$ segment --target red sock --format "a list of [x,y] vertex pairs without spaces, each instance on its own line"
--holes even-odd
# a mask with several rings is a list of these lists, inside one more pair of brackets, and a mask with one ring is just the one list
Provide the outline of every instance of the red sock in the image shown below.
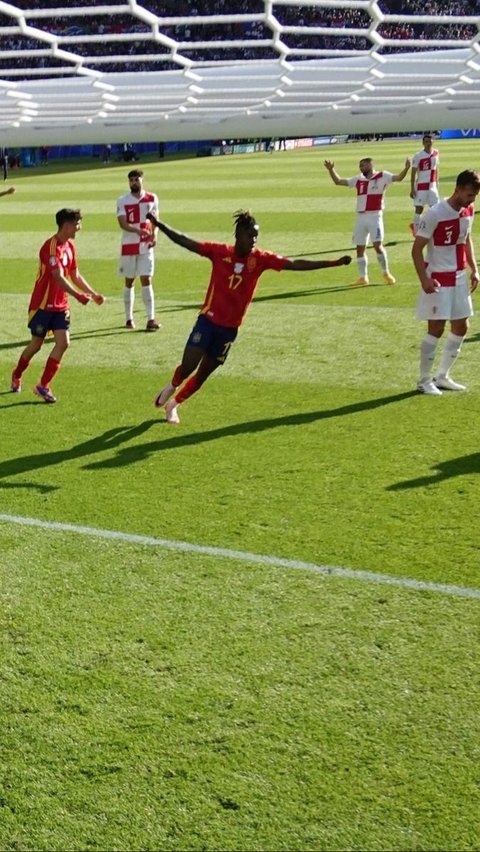
[[44,371],[41,378],[40,383],[41,387],[49,387],[50,383],[53,379],[57,373],[60,367],[60,361],[55,360],[51,356],[47,360]]
[[30,363],[30,361],[23,358],[23,356],[20,356],[19,360],[16,367],[14,371],[14,377],[18,379],[22,376],[23,372],[26,370]]
[[196,392],[202,385],[198,383],[196,373],[187,380],[182,388],[175,396],[175,401],[179,404],[183,402]]

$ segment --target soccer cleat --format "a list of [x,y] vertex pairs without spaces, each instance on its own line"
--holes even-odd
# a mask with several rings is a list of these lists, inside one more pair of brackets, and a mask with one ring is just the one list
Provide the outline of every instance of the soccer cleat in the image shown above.
[[369,283],[369,279],[365,277],[359,277],[354,283],[353,281],[354,286],[367,286]]
[[135,324],[133,320],[134,319],[128,319],[125,324],[125,328],[130,329],[135,329]]
[[155,398],[154,403],[155,407],[160,408],[164,406],[173,394],[175,390],[174,386],[169,382],[159,393]]
[[11,380],[11,392],[16,393],[20,393],[22,388],[21,387],[21,379],[16,377],[15,374],[15,369],[12,373]]
[[428,395],[437,396],[442,395],[442,392],[431,379],[429,379],[422,381],[418,382],[417,387],[417,392]]
[[454,391],[466,391],[466,386],[456,382],[448,376],[438,376],[433,380],[436,387],[440,389]]
[[177,410],[177,404],[175,398],[165,404],[166,419],[168,423],[178,424],[180,421]]
[[384,279],[387,284],[392,285],[396,283],[396,279],[395,278],[391,273],[386,272],[382,275]]
[[50,388],[41,386],[42,385],[38,385],[34,387],[33,392],[47,403],[55,403],[57,400],[55,396],[51,392]]
[[150,321],[149,319],[146,325],[146,330],[149,331],[154,331],[158,330],[161,326],[155,319],[151,319]]
[[414,238],[416,237],[416,229],[414,223],[409,223],[409,226],[408,226]]

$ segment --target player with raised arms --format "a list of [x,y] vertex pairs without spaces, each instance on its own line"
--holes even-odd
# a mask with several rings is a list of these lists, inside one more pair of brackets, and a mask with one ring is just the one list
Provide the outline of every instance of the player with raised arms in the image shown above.
[[158,220],[152,215],[148,216],[155,226],[172,241],[186,249],[210,260],[212,267],[209,285],[199,315],[186,344],[181,363],[176,367],[171,380],[158,394],[154,403],[157,408],[165,407],[167,422],[179,423],[177,407],[197,391],[211,374],[224,363],[255,292],[258,280],[265,270],[309,271],[346,265],[351,262],[351,256],[345,255],[335,260],[292,259],[256,248],[259,226],[249,210],[241,210],[234,214],[235,230],[235,244],[198,241]]
[[368,285],[368,258],[366,252],[366,247],[370,238],[372,242],[383,277],[387,284],[394,284],[396,280],[389,270],[387,253],[383,245],[384,235],[384,222],[383,218],[384,202],[384,194],[390,183],[403,181],[410,167],[410,160],[407,158],[403,169],[397,174],[386,171],[376,171],[372,158],[366,157],[361,159],[359,163],[360,175],[349,178],[342,178],[337,172],[333,161],[325,160],[324,164],[333,182],[337,185],[355,188],[357,196],[355,228],[352,239],[356,247],[357,264],[359,276],[354,284],[361,285]]

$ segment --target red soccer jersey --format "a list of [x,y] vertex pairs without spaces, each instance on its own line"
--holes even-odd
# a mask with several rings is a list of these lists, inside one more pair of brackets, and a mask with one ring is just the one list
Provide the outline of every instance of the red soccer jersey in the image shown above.
[[65,278],[69,278],[72,273],[77,269],[75,246],[72,240],[60,243],[55,235],[42,244],[39,254],[39,269],[29,304],[29,315],[40,309],[57,312],[68,310],[68,301],[67,294],[58,284],[52,274],[56,270],[60,270]]
[[254,248],[247,257],[240,257],[235,254],[234,246],[218,243],[204,242],[200,244],[201,249],[200,254],[210,259],[212,263],[212,272],[205,299],[200,312],[218,325],[235,328],[239,327],[253,298],[259,277],[266,270],[282,271],[288,258]]

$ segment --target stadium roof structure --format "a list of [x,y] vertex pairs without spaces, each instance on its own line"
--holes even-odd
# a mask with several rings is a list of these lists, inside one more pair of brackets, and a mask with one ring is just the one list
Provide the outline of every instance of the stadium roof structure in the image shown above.
[[[0,146],[36,145],[216,139],[406,131],[480,126],[480,19],[476,16],[387,14],[376,0],[250,0],[227,5],[258,10],[249,13],[161,15],[151,9],[170,5],[152,0],[85,6],[33,1],[29,9],[0,0]],[[174,7],[193,9],[193,0],[172,3]],[[463,37],[448,37],[454,26]],[[331,14],[341,15],[341,27]],[[419,27],[424,27],[421,37],[416,37]]]

